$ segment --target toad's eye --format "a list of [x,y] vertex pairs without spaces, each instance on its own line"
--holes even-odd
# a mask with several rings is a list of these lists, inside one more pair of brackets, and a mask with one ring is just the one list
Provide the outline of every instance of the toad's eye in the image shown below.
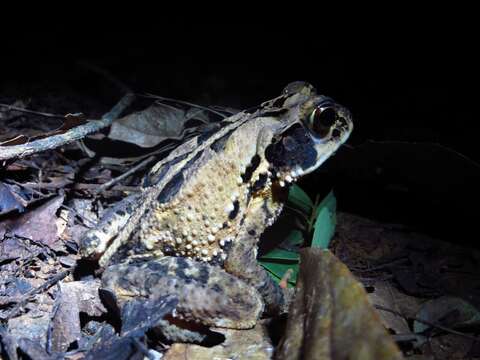
[[317,135],[321,137],[326,136],[329,132],[331,126],[335,124],[336,118],[336,112],[333,106],[320,106],[315,108],[310,115],[308,120],[308,124],[311,130]]

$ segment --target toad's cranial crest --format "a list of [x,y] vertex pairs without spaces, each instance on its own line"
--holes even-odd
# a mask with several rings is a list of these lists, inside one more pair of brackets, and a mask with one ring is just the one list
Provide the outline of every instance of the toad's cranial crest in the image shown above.
[[345,142],[352,130],[352,123],[349,111],[329,98],[316,93],[311,85],[298,82],[289,85],[280,96],[262,104],[254,110],[241,112],[222,121],[216,129],[186,141],[153,167],[146,179],[142,194],[128,198],[103,220],[98,228],[89,232],[82,240],[81,251],[84,257],[97,258],[101,266],[106,268],[102,278],[103,287],[114,294],[120,308],[140,294],[150,299],[168,295],[175,295],[180,300],[175,313],[183,319],[199,321],[203,324],[236,328],[252,327],[262,311],[273,313],[281,311],[284,306],[283,292],[256,261],[258,240],[265,229],[273,223],[281,211],[290,185],[300,177],[315,170]]

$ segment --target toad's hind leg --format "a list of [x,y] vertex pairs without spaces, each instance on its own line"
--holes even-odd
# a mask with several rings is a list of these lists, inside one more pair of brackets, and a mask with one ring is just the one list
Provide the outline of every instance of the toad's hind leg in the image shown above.
[[[194,320],[210,326],[240,329],[250,328],[254,326],[263,309],[263,304],[260,294],[251,286],[220,268],[216,266],[186,258],[166,257],[144,261],[129,261],[109,266],[102,277],[102,288],[113,295],[118,307],[127,318],[122,320],[130,323],[135,320],[127,320],[131,317],[127,310],[133,301],[143,301],[146,305],[142,312],[154,311],[151,305],[168,296],[177,299],[176,314],[182,319],[188,321]],[[144,318],[154,318],[153,314],[146,313]],[[157,324],[148,324],[152,326]]]
[[[257,289],[264,299],[267,314],[277,314],[283,311],[285,306],[285,299],[283,291],[274,281],[263,267],[257,262],[257,254],[258,250],[257,245],[260,235],[266,227],[269,217],[273,216],[271,212],[265,210],[273,204],[268,204],[268,200],[259,199],[250,204],[247,215],[243,224],[242,228],[235,239],[229,251],[224,267],[226,271],[242,279]],[[282,210],[278,206],[272,210],[278,214]]]

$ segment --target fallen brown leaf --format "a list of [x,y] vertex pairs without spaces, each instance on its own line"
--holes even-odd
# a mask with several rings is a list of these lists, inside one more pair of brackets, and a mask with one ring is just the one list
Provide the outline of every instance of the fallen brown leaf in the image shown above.
[[50,246],[56,242],[58,238],[56,219],[57,219],[56,212],[64,200],[64,195],[60,195],[35,209],[26,212],[16,219],[9,219],[0,223],[0,238],[3,238],[5,232],[9,231],[13,234],[22,237]]
[[378,315],[371,305],[363,287],[352,275],[346,266],[342,263],[329,251],[316,248],[308,248],[301,251],[300,275],[297,284],[297,294],[291,307],[285,336],[279,348],[277,359],[323,359],[327,360],[352,359],[402,359],[402,355],[396,345],[383,326]]
[[157,105],[153,105],[141,111],[133,113],[122,118],[114,122],[111,127],[108,137],[114,140],[119,140],[135,144],[141,147],[147,148],[155,146],[167,138],[174,139],[180,139],[184,130],[184,124],[188,119],[184,110]]
[[106,310],[99,299],[98,289],[100,284],[100,280],[92,280],[88,281],[78,281],[60,284],[60,293],[56,299],[56,303],[58,307],[53,317],[51,324],[52,329],[51,334],[52,350],[61,352],[67,350],[71,343],[79,340],[81,336],[80,312],[88,314],[90,316],[101,316]]

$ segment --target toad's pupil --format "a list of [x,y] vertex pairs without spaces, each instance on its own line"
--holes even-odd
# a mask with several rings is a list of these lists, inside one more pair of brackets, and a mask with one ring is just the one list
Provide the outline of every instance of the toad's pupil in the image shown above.
[[315,111],[313,118],[313,129],[315,132],[320,134],[324,132],[326,128],[330,128],[335,122],[336,118],[336,113],[333,107],[326,107],[320,108],[319,106]]

